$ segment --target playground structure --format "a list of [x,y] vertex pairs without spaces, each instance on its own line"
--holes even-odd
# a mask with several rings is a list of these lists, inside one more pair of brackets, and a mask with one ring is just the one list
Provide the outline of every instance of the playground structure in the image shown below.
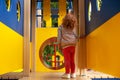
[[[80,39],[76,48],[76,63],[78,71],[85,68],[89,68],[95,70],[110,74],[116,77],[120,77],[120,69],[119,71],[120,64],[119,60],[120,54],[119,47],[120,43],[120,39],[119,35],[120,29],[119,25],[120,23],[120,1],[116,0],[116,2],[113,0],[107,1],[109,0],[35,0],[0,0],[0,38],[1,36],[0,45],[0,60],[1,58],[0,64],[1,62],[0,69],[0,75],[11,72],[21,72],[23,71],[25,76],[29,76],[30,72],[30,71],[35,72],[62,72],[64,71],[63,64],[64,63],[63,59],[63,55],[62,55],[57,51],[55,42],[50,41],[48,40],[54,37],[56,38],[57,36],[57,29],[61,23],[62,19],[69,11],[73,10],[75,15],[76,15],[78,21],[77,32],[79,36],[80,34]],[[49,54],[45,54],[44,56],[45,48],[50,45],[54,47],[50,47],[50,51],[51,51],[53,50],[54,51]],[[56,4],[58,6],[56,7],[50,8],[52,4]],[[60,69],[58,65],[62,65],[60,67]],[[59,62],[59,58],[60,56],[60,60]],[[12,18],[12,23],[11,21]]]

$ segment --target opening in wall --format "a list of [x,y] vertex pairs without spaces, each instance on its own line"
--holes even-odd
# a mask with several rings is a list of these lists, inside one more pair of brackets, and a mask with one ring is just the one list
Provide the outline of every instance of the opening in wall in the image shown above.
[[6,4],[6,7],[7,11],[10,11],[11,4],[11,0],[5,0]]
[[20,20],[21,10],[20,3],[18,0],[17,7],[17,17],[18,23]]

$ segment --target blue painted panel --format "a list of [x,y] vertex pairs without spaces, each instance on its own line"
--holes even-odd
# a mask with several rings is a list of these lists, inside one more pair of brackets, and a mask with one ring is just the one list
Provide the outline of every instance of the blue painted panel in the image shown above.
[[[11,4],[10,11],[7,11],[6,6],[5,0],[0,0],[0,22],[4,23],[5,24],[20,34],[23,35],[23,15],[24,11],[23,13],[24,5],[23,1],[24,2],[23,0],[11,0]],[[20,20],[18,23],[17,16],[17,5],[18,1],[20,1],[21,11],[21,15]]]
[[[60,0],[51,0],[51,2],[58,2]],[[43,2],[43,0],[37,0],[37,2]],[[66,0],[70,2],[70,1],[74,1],[72,0]]]
[[92,78],[92,80],[120,80],[120,78]]
[[[86,22],[85,20],[86,24],[86,35],[87,35],[101,25],[111,18],[119,12],[120,12],[120,0],[101,0],[102,2],[101,6],[101,10],[99,11],[98,12],[96,5],[97,7],[96,1],[98,0],[85,0],[85,8]],[[91,12],[92,10],[91,15],[91,19],[92,20],[88,21],[88,10],[89,2],[91,2]]]

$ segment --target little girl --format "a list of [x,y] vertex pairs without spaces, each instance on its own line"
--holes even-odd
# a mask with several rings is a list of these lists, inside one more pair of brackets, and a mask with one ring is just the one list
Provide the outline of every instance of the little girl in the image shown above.
[[59,44],[61,44],[62,50],[62,52],[64,56],[65,71],[65,74],[61,77],[64,78],[68,78],[68,79],[72,77],[73,78],[77,77],[76,76],[75,71],[75,64],[74,60],[75,50],[76,42],[77,38],[76,40],[76,35],[74,29],[77,23],[77,21],[75,17],[71,14],[67,14],[63,19],[62,25],[59,27],[58,28],[58,38],[57,39]]

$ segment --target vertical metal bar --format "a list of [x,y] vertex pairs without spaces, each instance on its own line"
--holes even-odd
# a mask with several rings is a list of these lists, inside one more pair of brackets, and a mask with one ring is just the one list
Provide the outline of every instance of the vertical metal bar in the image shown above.
[[29,76],[30,74],[30,15],[31,11],[30,13],[31,6],[30,8],[31,5],[30,2],[32,1],[29,0],[24,0],[24,57],[23,61],[24,59],[23,68],[24,76]]

